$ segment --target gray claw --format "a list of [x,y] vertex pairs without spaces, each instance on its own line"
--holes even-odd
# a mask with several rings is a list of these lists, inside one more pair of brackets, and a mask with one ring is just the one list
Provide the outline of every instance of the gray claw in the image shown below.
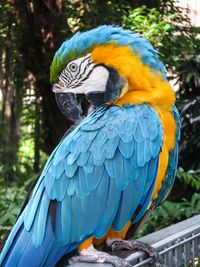
[[79,262],[86,263],[109,263],[113,265],[115,267],[131,267],[132,265],[128,262],[127,261],[116,256],[112,256],[108,254],[104,253],[101,257],[101,255],[87,255],[75,256],[69,259],[69,263],[70,265],[76,263],[81,263]]
[[156,267],[166,267],[162,256],[158,253],[156,249],[149,245],[145,243],[135,240],[116,240],[118,241],[114,241],[111,245],[111,247],[113,251],[126,250],[138,250],[142,251],[146,253],[151,257],[152,257],[154,263]]

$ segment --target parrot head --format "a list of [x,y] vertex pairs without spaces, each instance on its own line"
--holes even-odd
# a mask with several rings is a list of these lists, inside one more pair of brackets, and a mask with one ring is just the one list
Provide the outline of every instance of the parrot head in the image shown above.
[[70,39],[65,41],[58,50],[54,56],[50,71],[50,78],[52,85],[52,89],[55,94],[58,106],[63,114],[70,120],[75,121],[81,118],[82,112],[82,101],[85,97],[91,105],[95,107],[105,104],[113,105],[130,90],[137,90],[146,86],[146,82],[143,78],[144,71],[151,72],[151,75],[157,75],[161,79],[165,80],[165,68],[161,61],[157,58],[157,52],[146,39],[128,30],[125,30],[117,26],[107,26],[105,25],[83,33],[77,33]]
[[60,73],[58,82],[53,84],[53,91],[56,95],[56,100],[59,107],[62,113],[72,120],[75,121],[81,117],[82,110],[81,103],[81,99],[84,99],[84,95],[88,101],[92,106],[96,107],[106,103],[114,101],[119,94],[125,83],[125,79],[119,76],[117,72],[114,69],[103,64],[98,64],[93,62],[90,54],[87,55],[74,60],[70,61],[64,69]]

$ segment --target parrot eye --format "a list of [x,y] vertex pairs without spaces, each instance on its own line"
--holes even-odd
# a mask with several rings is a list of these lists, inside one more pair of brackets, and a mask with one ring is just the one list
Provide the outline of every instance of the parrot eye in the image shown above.
[[75,72],[76,72],[78,68],[77,64],[73,63],[72,62],[69,66],[70,71]]

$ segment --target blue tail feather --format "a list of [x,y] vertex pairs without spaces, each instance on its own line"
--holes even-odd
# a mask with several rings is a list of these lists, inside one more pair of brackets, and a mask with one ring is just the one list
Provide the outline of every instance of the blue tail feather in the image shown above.
[[32,237],[32,231],[28,232],[25,228],[23,224],[21,226],[19,230],[15,233],[15,237],[13,239],[11,231],[12,245],[9,246],[9,248],[5,246],[0,257],[1,261],[1,267],[22,267],[26,266],[43,267],[55,266],[62,256],[74,249],[80,244],[76,243],[70,245],[62,246],[56,239],[52,228],[50,216],[49,215],[47,222],[45,234],[44,239],[41,246],[36,247],[33,242]]

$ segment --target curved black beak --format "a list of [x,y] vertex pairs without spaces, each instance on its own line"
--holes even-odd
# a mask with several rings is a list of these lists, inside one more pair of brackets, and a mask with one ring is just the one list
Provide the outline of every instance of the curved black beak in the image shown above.
[[76,121],[80,119],[81,118],[82,110],[81,104],[76,94],[69,92],[71,93],[56,93],[55,96],[57,104],[60,110],[68,119],[72,121]]

